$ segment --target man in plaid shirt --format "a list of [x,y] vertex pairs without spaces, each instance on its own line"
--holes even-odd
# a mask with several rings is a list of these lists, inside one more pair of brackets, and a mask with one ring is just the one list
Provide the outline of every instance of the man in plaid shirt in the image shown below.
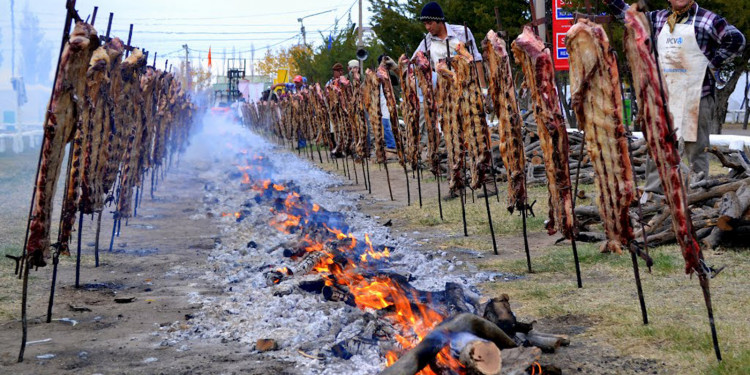
[[[684,142],[684,153],[691,165],[691,170],[695,177],[704,178],[708,177],[708,157],[704,150],[709,144],[709,133],[712,125],[717,121],[724,121],[716,118],[715,81],[716,73],[723,63],[741,52],[745,46],[745,37],[737,28],[731,25],[722,17],[701,7],[693,0],[669,0],[670,9],[657,10],[648,13],[653,31],[662,71],[666,79],[670,108],[678,134]],[[612,14],[621,20],[624,16],[624,12],[630,7],[624,0],[603,0],[609,7]],[[654,173],[648,173],[645,191],[661,191],[661,186],[654,168]]]

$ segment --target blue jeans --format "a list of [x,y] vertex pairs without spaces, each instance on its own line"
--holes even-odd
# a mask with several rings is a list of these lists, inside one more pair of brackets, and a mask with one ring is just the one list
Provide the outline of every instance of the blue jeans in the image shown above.
[[386,148],[396,149],[396,144],[394,136],[391,128],[391,124],[390,119],[383,118],[382,121],[384,129],[384,137]]

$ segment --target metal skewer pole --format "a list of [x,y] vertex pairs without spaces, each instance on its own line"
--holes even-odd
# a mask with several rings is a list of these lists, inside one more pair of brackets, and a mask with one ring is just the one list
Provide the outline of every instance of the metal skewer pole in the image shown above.
[[[527,199],[527,195],[522,203],[523,206],[521,210],[524,247],[527,263],[527,269],[529,273],[533,273],[531,262],[530,251],[528,240],[527,225],[527,212],[528,204]],[[494,10],[498,33],[504,40],[506,34],[502,29],[500,18],[499,8],[495,6]],[[515,82],[511,79],[511,89],[514,94],[516,93]],[[524,191],[526,191],[526,180],[524,177]],[[523,120],[519,118],[519,125],[523,125]],[[520,112],[517,106],[516,108],[516,115]],[[499,189],[498,191],[497,198],[499,203]],[[524,165],[524,172],[525,174],[526,165]],[[510,59],[510,54],[508,54],[508,59]],[[508,61],[508,65],[510,65],[510,61]]]
[[[28,262],[28,239],[32,218],[34,204],[36,197],[37,186],[44,146],[42,145],[40,149],[36,172],[34,189],[32,194],[24,240],[20,262],[19,277],[23,279],[21,308],[22,324],[22,340],[18,358],[18,363],[23,362],[28,333],[27,307],[28,295],[28,279],[30,266]],[[75,0],[68,0],[66,4],[66,16],[63,28],[62,39],[58,57],[58,61],[53,82],[53,88],[59,78],[60,59],[66,43],[69,37],[72,14],[75,10]],[[44,119],[47,124],[51,111],[48,103],[48,109]],[[50,95],[50,105],[54,94],[54,90]]]
[[[436,179],[438,204],[439,208],[439,212],[441,221],[443,221],[444,217],[442,207],[442,198],[441,193],[440,178],[441,170],[439,164],[434,174]],[[423,39],[424,47],[427,60],[430,67],[430,72],[433,71],[430,51],[427,46],[427,34],[425,34]],[[437,124],[437,113],[434,113],[435,118],[432,120],[434,121],[433,126]],[[428,84],[432,85],[431,78]],[[438,129],[433,129],[436,131]],[[425,106],[427,105],[425,102]],[[439,135],[438,138],[439,141]]]
[[[498,252],[491,212],[486,184],[486,178],[482,182],[484,197],[488,219],[488,223],[492,240],[494,254],[498,256]],[[472,61],[471,74],[471,79],[477,86],[480,83],[478,70],[474,61]],[[473,43],[469,43],[468,38],[468,29],[465,23],[464,25],[465,38],[469,44],[469,50],[472,56],[474,55],[474,48]],[[496,194],[498,196],[494,168],[491,163],[490,167],[492,170],[492,175],[495,182]],[[491,149],[486,151],[490,153],[490,160],[492,160]],[[484,111],[479,115],[484,117]],[[491,139],[487,139],[488,143],[492,140]],[[479,98],[481,98],[481,91],[479,94]],[[480,117],[480,121],[484,118]]]
[[[463,232],[465,237],[468,237],[468,232],[467,227],[465,207],[466,201],[465,173],[465,158],[462,152],[459,158],[464,164],[463,173],[461,177],[461,189],[460,193],[461,203],[461,208],[463,227]],[[448,39],[446,37],[446,51],[447,49],[446,63],[448,69],[452,71],[451,60],[450,47]]]
[[[638,249],[634,241],[629,244],[628,248],[631,254],[631,261],[635,279],[640,309],[641,309],[643,324],[648,325],[648,314],[643,293],[638,262],[636,254],[638,251],[643,251],[647,254],[648,243],[645,228],[642,224],[642,231],[644,243],[642,250]],[[628,121],[623,121],[624,123],[628,141],[628,153],[631,166],[633,165],[633,156],[631,150],[632,142],[631,133]],[[624,90],[622,80],[624,70],[618,66],[618,70],[620,73],[620,80],[619,84],[621,92],[621,101],[624,106]],[[638,214],[639,220],[643,224],[643,216],[642,205],[639,198],[638,200]],[[634,184],[637,188],[637,174],[633,173]],[[614,51],[616,61],[618,61],[616,52]]]
[[[703,263],[701,268],[694,270],[698,273],[699,283],[702,290],[707,311],[714,350],[717,359],[720,363],[722,359],[713,312],[713,310],[708,276]],[[672,118],[669,114],[666,99],[665,89],[661,73],[658,51],[654,42],[654,28],[651,24],[651,31],[652,51],[655,58],[657,69],[657,75],[659,79],[659,86],[664,114],[670,131],[674,131],[674,125],[672,122]],[[677,168],[682,186],[684,195],[684,181],[682,177],[680,168]],[[687,224],[691,232],[693,231],[692,226],[692,222],[688,214]],[[699,256],[702,264],[703,260],[703,256],[699,248]],[[650,18],[648,23],[651,23]]]
[[[422,208],[423,204],[422,200],[421,177],[421,152],[418,151],[417,153],[418,155],[417,168],[417,177],[418,187],[419,207]],[[415,67],[412,69],[414,78],[415,90],[419,87],[418,86]],[[421,140],[422,139],[418,139],[415,145],[417,147],[417,151],[421,146]],[[407,67],[407,76],[408,74],[408,68],[412,66],[411,62]],[[425,94],[423,93],[423,99]],[[429,126],[426,123],[425,126]],[[421,133],[419,137],[421,138]]]

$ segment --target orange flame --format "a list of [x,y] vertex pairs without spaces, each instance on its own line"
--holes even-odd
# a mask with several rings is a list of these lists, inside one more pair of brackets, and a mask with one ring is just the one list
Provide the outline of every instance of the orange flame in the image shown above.
[[[314,271],[324,275],[325,284],[329,286],[336,284],[346,286],[353,297],[356,305],[360,308],[381,310],[387,308],[392,311],[385,315],[400,332],[394,337],[404,352],[414,347],[437,325],[445,318],[422,302],[408,300],[410,295],[416,294],[405,291],[402,285],[386,276],[379,276],[373,279],[367,279],[358,272],[358,266],[352,262],[342,265],[334,261],[334,254],[327,250],[330,242],[349,239],[351,243],[344,247],[338,244],[337,251],[355,250],[358,239],[352,234],[347,234],[336,228],[331,228],[324,223],[323,227],[336,238],[317,240],[306,234],[303,239],[305,252],[323,252],[324,255],[319,263],[314,266]],[[321,208],[318,204],[307,205],[296,191],[289,191],[285,199],[283,210],[269,209],[275,216],[269,223],[279,231],[290,233],[293,228],[299,228],[302,223],[308,223],[308,219],[312,212],[319,212]],[[369,259],[378,260],[390,257],[390,248],[379,251],[374,248],[369,235],[365,235],[364,240],[367,246],[362,254],[355,259],[366,264]],[[450,355],[450,348],[446,347],[436,357],[438,365],[460,371],[463,366]],[[287,191],[285,186],[266,180],[261,180],[254,183],[252,188],[257,191],[264,191],[272,188],[278,192]],[[261,166],[249,166],[239,167],[243,172],[242,183],[252,184],[249,172],[255,169],[262,171]],[[399,352],[391,351],[384,356],[389,367],[398,360]],[[424,375],[436,375],[430,368],[425,368],[417,374]],[[277,271],[286,274],[290,271],[285,267]],[[254,156],[253,160],[262,160],[264,156]]]

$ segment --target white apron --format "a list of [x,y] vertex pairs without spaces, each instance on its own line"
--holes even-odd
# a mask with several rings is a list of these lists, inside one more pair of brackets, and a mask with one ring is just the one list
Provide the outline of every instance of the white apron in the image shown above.
[[673,32],[669,32],[669,26],[665,23],[657,39],[657,45],[659,49],[659,61],[667,86],[669,108],[673,118],[673,123],[678,139],[688,142],[696,142],[697,138],[699,111],[703,82],[709,62],[701,50],[697,42],[694,24],[697,17],[695,16],[690,24],[676,24]]

